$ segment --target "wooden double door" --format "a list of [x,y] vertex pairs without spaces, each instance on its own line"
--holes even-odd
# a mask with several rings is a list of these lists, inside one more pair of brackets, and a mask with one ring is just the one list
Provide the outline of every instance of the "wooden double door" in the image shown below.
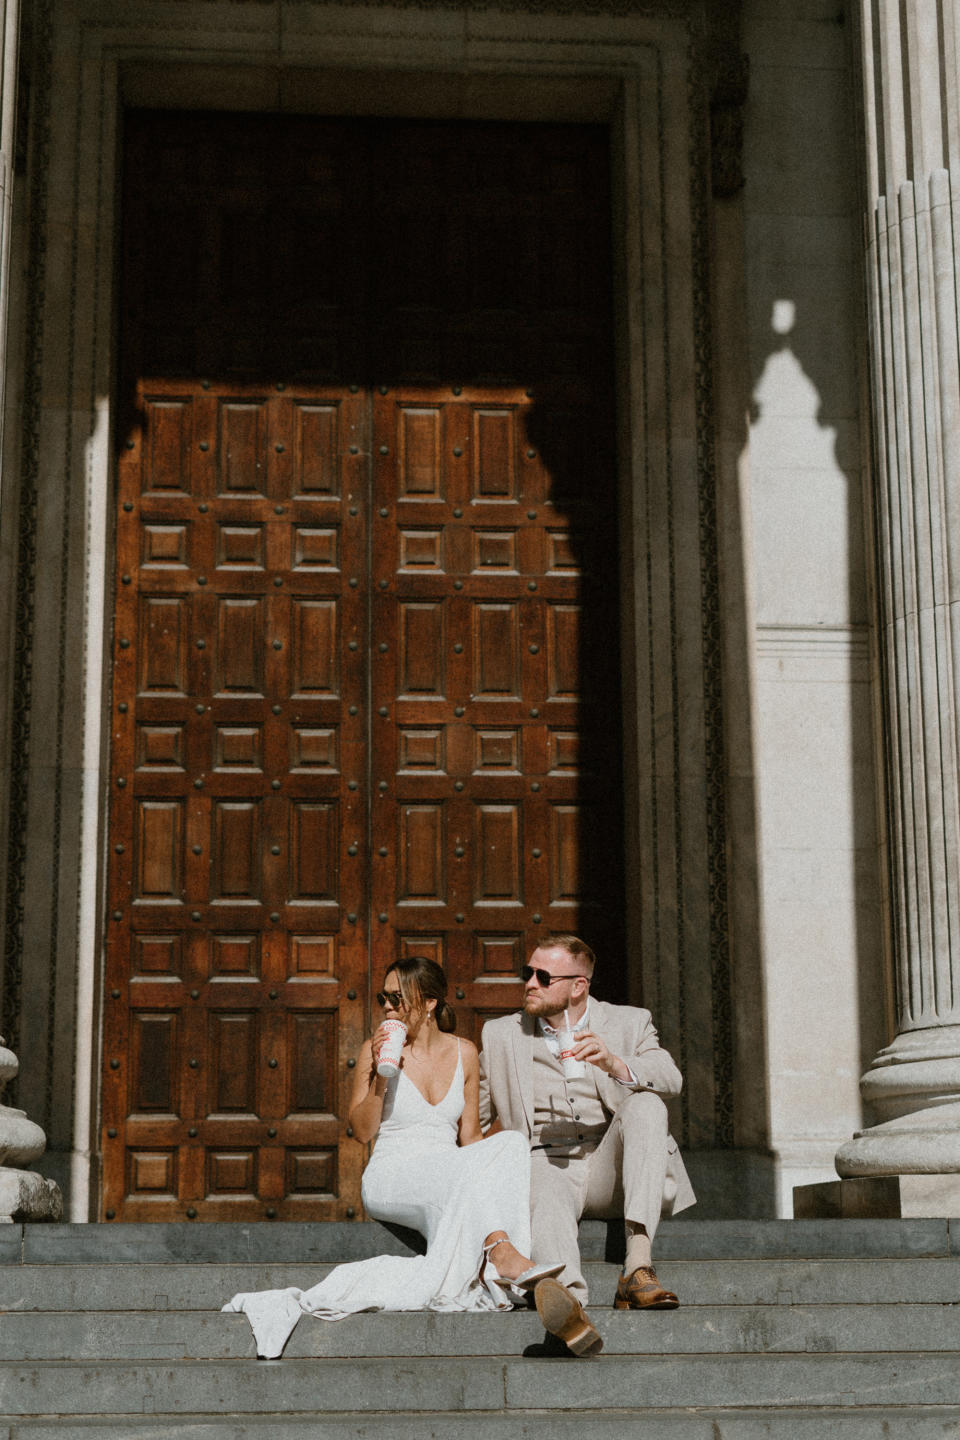
[[[345,1125],[353,1058],[372,1024],[371,997],[395,956],[429,954],[445,966],[464,1033],[519,1003],[518,970],[539,934],[579,929],[601,945],[614,990],[622,904],[616,558],[608,392],[598,409],[597,375],[531,366],[531,317],[491,315],[489,305],[454,309],[448,295],[425,321],[416,249],[394,274],[393,335],[407,341],[404,308],[436,347],[485,330],[510,355],[503,331],[526,324],[522,360],[491,375],[478,363],[445,377],[405,362],[370,316],[384,363],[380,382],[343,361],[352,325],[304,270],[297,359],[277,370],[282,337],[267,324],[251,349],[251,324],[267,283],[262,263],[249,270],[239,301],[225,257],[233,253],[206,214],[188,274],[221,256],[213,305],[195,295],[192,323],[181,296],[154,281],[169,259],[143,162],[178,144],[189,123],[213,151],[236,141],[222,117],[146,117],[130,128],[123,412],[117,467],[117,554],[102,1120],[103,1214],[106,1219],[343,1218],[358,1214],[363,1151]],[[417,136],[449,159],[478,129],[415,127],[402,139],[418,184]],[[247,214],[274,215],[278,191],[267,166],[245,180]],[[182,164],[170,167],[163,215],[180,217],[200,179]],[[371,162],[371,127],[341,125],[333,149]],[[297,122],[297,141],[330,155],[330,124]],[[237,213],[237,181],[229,176],[206,202],[222,218]],[[593,335],[598,316],[581,305],[573,331]],[[409,187],[393,178],[397,214],[409,205]],[[183,258],[183,237],[167,226],[166,243]],[[319,216],[331,213],[322,185],[312,201]],[[550,143],[531,126],[526,146]],[[480,127],[484,153],[499,138]]]

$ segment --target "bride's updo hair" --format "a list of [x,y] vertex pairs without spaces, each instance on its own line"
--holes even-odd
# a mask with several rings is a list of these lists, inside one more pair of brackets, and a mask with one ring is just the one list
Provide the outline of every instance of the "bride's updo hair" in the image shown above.
[[391,965],[388,972],[396,974],[405,1004],[412,1010],[424,1010],[426,1000],[435,999],[437,1003],[434,1015],[439,1030],[448,1033],[456,1030],[456,1018],[454,1010],[446,1001],[447,981],[444,971],[436,961],[425,957],[413,956],[398,960]]

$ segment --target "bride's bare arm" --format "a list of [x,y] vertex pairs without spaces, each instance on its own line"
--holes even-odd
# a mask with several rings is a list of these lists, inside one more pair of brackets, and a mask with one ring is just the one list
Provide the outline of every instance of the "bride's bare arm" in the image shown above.
[[379,1030],[372,1038],[365,1041],[358,1056],[348,1120],[353,1129],[355,1139],[362,1143],[366,1143],[375,1137],[379,1129],[387,1083],[386,1078],[376,1073],[374,1057],[374,1043],[379,1037]]
[[479,1115],[479,1065],[476,1047],[470,1042],[464,1040],[460,1042],[464,1069],[464,1108],[459,1123],[459,1144],[465,1146],[474,1143],[482,1138]]

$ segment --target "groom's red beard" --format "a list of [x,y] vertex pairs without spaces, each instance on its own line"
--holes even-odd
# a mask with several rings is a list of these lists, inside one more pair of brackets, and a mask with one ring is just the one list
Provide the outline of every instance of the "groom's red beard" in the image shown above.
[[558,1013],[556,1009],[556,1004],[548,998],[547,994],[541,991],[528,990],[524,992],[523,1006],[525,1013],[536,1016],[547,1016]]

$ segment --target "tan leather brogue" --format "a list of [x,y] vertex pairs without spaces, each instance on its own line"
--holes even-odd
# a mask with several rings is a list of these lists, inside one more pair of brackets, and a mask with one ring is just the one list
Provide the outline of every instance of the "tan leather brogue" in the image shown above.
[[653,1268],[648,1266],[640,1266],[629,1277],[621,1275],[618,1282],[614,1308],[618,1310],[635,1309],[672,1309],[678,1307],[679,1301],[676,1295],[662,1287]]
[[548,1278],[541,1281],[535,1288],[534,1295],[537,1311],[546,1330],[559,1339],[577,1356],[586,1356],[598,1354],[603,1344],[602,1338],[589,1320],[581,1303],[568,1288],[555,1279]]

